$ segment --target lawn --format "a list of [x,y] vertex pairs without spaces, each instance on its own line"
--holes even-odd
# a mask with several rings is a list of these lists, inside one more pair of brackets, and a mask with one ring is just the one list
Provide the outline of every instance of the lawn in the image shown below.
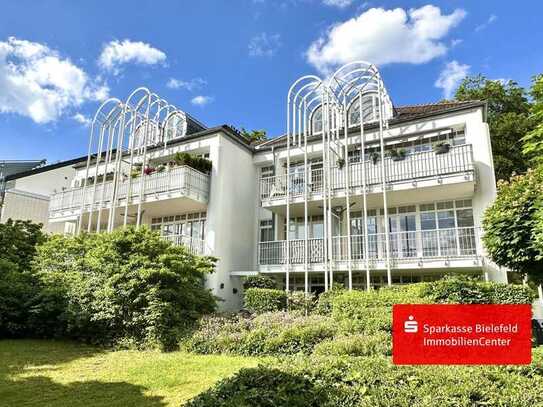
[[259,359],[218,355],[214,356],[196,355],[182,352],[162,353],[151,351],[108,351],[75,343],[31,340],[2,340],[0,344],[0,406],[68,406],[72,407],[119,406],[125,407],[140,406],[150,407],[177,406],[204,390],[220,379],[233,374],[241,368],[258,365]]

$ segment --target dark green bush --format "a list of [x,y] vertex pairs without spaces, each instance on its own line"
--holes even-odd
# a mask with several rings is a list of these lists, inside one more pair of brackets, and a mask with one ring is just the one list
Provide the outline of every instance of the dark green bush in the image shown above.
[[294,375],[277,369],[265,367],[252,368],[240,370],[234,377],[225,379],[219,382],[211,389],[201,394],[184,406],[191,407],[215,407],[219,406],[226,407],[274,407],[278,406],[301,407],[320,407],[327,397],[324,385],[316,385],[301,375]]
[[32,260],[36,252],[36,246],[45,240],[46,236],[41,231],[42,225],[33,223],[29,221],[25,221],[8,219],[6,223],[0,223],[0,259],[13,263],[21,271],[29,271]]
[[39,291],[38,281],[30,271],[30,264],[36,252],[36,245],[44,241],[46,237],[41,231],[41,225],[26,221],[8,219],[6,223],[0,223],[0,338],[11,337],[21,337],[33,335],[33,330],[29,325]]
[[423,295],[433,302],[442,303],[486,304],[531,304],[534,298],[534,294],[528,286],[513,285],[491,282],[484,282],[470,278],[461,276],[448,276],[443,279],[430,283],[426,284],[423,290]]
[[[386,357],[303,357],[291,358],[278,362],[270,362],[270,366],[242,370],[236,375],[219,383],[186,405],[194,407],[237,406],[272,406],[283,407],[301,405],[312,405],[324,407],[350,407],[367,406],[388,407],[433,406],[452,407],[495,406],[522,407],[543,405],[543,349],[534,350],[534,360],[531,366],[395,366]],[[306,393],[307,399],[302,398]]]
[[107,234],[85,235],[78,237],[55,236],[39,247],[33,268],[40,281],[44,301],[36,308],[36,318],[45,313],[49,318],[54,317],[64,336],[104,345],[123,344],[150,345],[168,348],[176,346],[180,331],[203,314],[215,310],[215,299],[203,285],[204,275],[213,271],[214,259],[194,256],[181,246],[173,246],[146,228],[135,229],[128,228]]
[[259,288],[250,288],[245,291],[244,295],[245,307],[248,311],[259,314],[261,313],[286,310],[287,301],[287,293],[283,290]]
[[243,285],[244,290],[251,288],[259,288],[272,289],[276,289],[277,287],[275,280],[270,277],[262,275],[257,275],[255,276],[250,276],[245,278]]

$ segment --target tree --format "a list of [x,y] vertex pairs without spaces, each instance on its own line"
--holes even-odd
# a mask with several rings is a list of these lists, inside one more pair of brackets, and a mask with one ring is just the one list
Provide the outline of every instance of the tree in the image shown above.
[[529,114],[531,106],[524,89],[514,81],[510,80],[506,82],[488,79],[482,75],[467,77],[462,81],[454,96],[458,100],[485,100],[488,105],[488,120],[490,131],[496,178],[508,180],[513,173],[522,173],[526,171],[527,167],[522,151],[522,138],[533,129],[533,121]]
[[6,223],[0,225],[0,258],[15,265],[21,270],[28,271],[33,257],[36,252],[36,245],[44,241],[46,237],[41,231],[42,225],[26,221],[8,219]]
[[267,141],[267,132],[264,130],[255,130],[249,131],[242,127],[241,132],[242,136],[243,136],[248,139],[252,143],[263,141]]
[[498,181],[498,193],[495,201],[485,212],[483,220],[484,235],[483,242],[491,260],[497,264],[528,276],[533,281],[540,282],[543,278],[543,215],[541,207],[543,186],[543,168],[528,170],[526,174],[513,176],[509,181]]
[[526,135],[522,140],[523,142],[523,147],[522,151],[525,156],[533,166],[543,165],[543,73],[534,77],[533,80],[530,94],[533,100],[533,104],[531,108],[531,113],[530,117],[536,126],[530,131]]
[[215,311],[216,299],[204,286],[204,276],[214,270],[215,258],[194,256],[182,246],[174,246],[146,228],[127,228],[106,234],[83,235],[77,237],[55,236],[39,247],[33,268],[40,281],[43,300],[35,306],[36,314],[45,313],[49,320],[56,318],[56,325],[63,327],[62,335],[73,338],[106,345],[131,343],[139,345],[150,345],[170,349],[176,346],[180,332],[199,318],[202,314]]

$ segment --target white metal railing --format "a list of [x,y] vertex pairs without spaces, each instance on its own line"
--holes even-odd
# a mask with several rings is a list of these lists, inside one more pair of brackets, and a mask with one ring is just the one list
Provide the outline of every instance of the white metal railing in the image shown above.
[[[160,193],[181,191],[180,192],[189,196],[194,194],[204,201],[207,201],[209,190],[209,176],[187,166],[182,166],[173,169],[144,176],[144,197]],[[80,208],[83,203],[83,186],[62,191],[51,196],[49,209],[50,213],[58,211]],[[91,206],[102,203],[109,203],[113,195],[113,181],[97,182],[96,187],[92,183],[85,188],[85,200],[86,210],[89,210]],[[130,200],[140,197],[141,177],[132,178],[131,183],[127,176],[126,178],[118,182],[117,200],[122,200],[127,198],[130,183]]]
[[[413,259],[463,257],[473,257],[479,255],[478,247],[479,235],[478,229],[473,227],[429,230],[406,231],[389,233],[389,252],[391,259],[406,260]],[[287,241],[281,241],[259,242],[259,265],[275,265],[286,264],[287,254]],[[368,259],[375,260],[386,260],[386,244],[385,233],[368,234]],[[333,236],[332,241],[332,252],[331,261],[349,261],[348,250],[348,236]],[[324,239],[308,239],[308,263],[324,263]],[[290,247],[289,264],[305,264],[305,244],[303,240],[289,240]],[[364,235],[351,235],[351,260],[365,260],[365,242]]]
[[181,245],[187,248],[192,254],[199,255],[208,255],[210,251],[206,249],[205,241],[204,240],[181,234],[182,235],[164,235],[160,237],[171,242],[175,245]]
[[[398,182],[472,171],[473,165],[472,144],[451,146],[449,153],[437,154],[433,151],[412,153],[401,159],[394,159],[390,157],[384,157],[384,162],[387,182]],[[290,197],[303,196],[305,187],[309,194],[322,192],[323,182],[323,168],[309,170],[308,182],[305,182],[305,175],[304,171],[261,178],[260,183],[260,195],[262,200],[285,198],[288,186]],[[346,172],[349,171],[350,188],[362,187],[363,183],[362,175],[364,165],[366,174],[366,185],[380,184],[382,180],[381,171],[381,158],[375,163],[368,158],[364,163],[351,163],[341,168],[335,167],[331,169],[331,190],[340,190],[345,189],[346,181]]]

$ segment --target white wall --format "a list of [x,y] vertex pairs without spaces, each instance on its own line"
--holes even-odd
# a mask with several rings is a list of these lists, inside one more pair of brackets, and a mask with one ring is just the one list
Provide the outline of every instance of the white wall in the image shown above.
[[[251,152],[232,141],[226,136],[221,134],[217,136],[210,148],[210,158],[213,164],[207,219],[206,244],[212,249],[213,255],[219,258],[216,270],[207,280],[207,287],[213,290],[213,293],[224,300],[220,305],[220,309],[231,310],[239,309],[241,305],[241,282],[239,277],[231,277],[229,272],[250,269],[255,269],[254,256],[257,238],[255,234],[255,227],[257,206],[255,200],[256,192],[256,172]],[[232,293],[234,289],[238,290],[236,294]]]
[[44,231],[52,233],[62,233],[64,229],[64,225],[59,223],[49,223],[48,219],[49,199],[50,195],[61,190],[70,187],[72,180],[75,175],[75,169],[70,165],[16,179],[8,183],[1,215],[0,222],[4,223],[10,218],[16,220],[30,220],[37,223],[42,223]]

